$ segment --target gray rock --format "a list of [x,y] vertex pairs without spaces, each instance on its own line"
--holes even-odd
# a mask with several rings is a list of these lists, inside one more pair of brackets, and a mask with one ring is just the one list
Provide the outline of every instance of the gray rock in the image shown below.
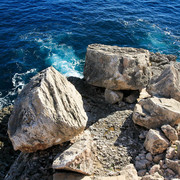
[[135,164],[136,169],[139,170],[146,169],[146,168],[148,161],[146,160],[139,160],[141,161],[136,161]]
[[180,120],[180,103],[177,101],[173,99],[170,99],[153,97],[151,98],[143,99],[139,101],[139,103],[135,106],[133,114],[133,119],[134,123],[147,128],[149,129],[154,128],[160,127],[165,124],[169,124],[171,125],[178,124]]
[[122,101],[123,97],[123,93],[119,91],[115,91],[107,89],[105,91],[105,99],[108,103],[113,104],[117,103],[118,102]]
[[87,50],[86,57],[84,72],[84,76],[87,82],[92,85],[114,90],[140,90],[148,84],[150,78],[149,59],[149,50],[130,48],[124,47],[110,46],[98,44],[93,44],[88,46]]
[[154,160],[153,159],[152,155],[150,154],[152,153],[147,153],[146,155],[146,159],[150,161]]
[[180,160],[171,160],[166,158],[165,162],[166,162],[167,167],[168,167],[174,171],[174,172],[178,173],[179,177],[180,175]]
[[93,162],[95,157],[94,155],[95,151],[94,150],[94,146],[92,138],[90,133],[87,129],[79,138],[75,143],[62,153],[57,155],[53,163],[52,168],[55,169],[68,170],[73,171],[87,175],[91,175],[93,172]]
[[144,143],[144,145],[147,151],[151,152],[152,155],[153,153],[153,155],[161,153],[167,149],[170,144],[169,142],[161,132],[157,130],[150,129],[146,137],[146,139]]
[[154,96],[160,96],[170,98],[172,98],[178,101],[180,101],[180,63],[173,63],[164,70],[159,77],[158,77],[154,80],[151,81],[147,88],[148,93]]
[[172,127],[169,125],[164,125],[160,127],[162,128],[161,129],[169,140],[171,141],[175,141],[178,140],[178,134],[176,130]]
[[68,140],[77,135],[84,130],[87,122],[87,116],[84,110],[83,105],[82,99],[81,95],[77,92],[74,86],[63,76],[57,71],[53,67],[49,67],[41,72],[31,79],[31,81],[27,84],[18,97],[15,103],[13,111],[8,124],[8,133],[11,141],[15,150],[20,150],[24,152],[36,152],[34,151],[45,149],[54,145],[63,143]]

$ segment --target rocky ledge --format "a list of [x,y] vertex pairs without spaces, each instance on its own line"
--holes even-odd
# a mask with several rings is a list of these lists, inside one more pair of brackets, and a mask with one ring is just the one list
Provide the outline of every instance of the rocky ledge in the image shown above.
[[[147,50],[131,48],[122,48],[115,46],[109,46],[97,44],[88,45],[83,79],[73,77],[65,78],[51,66],[33,77],[20,94],[15,102],[13,112],[10,111],[7,116],[2,116],[2,123],[11,114],[8,125],[8,134],[15,150],[20,150],[21,152],[9,170],[5,177],[6,180],[34,180],[38,179],[69,180],[67,179],[100,180],[122,179],[129,180],[161,180],[180,179],[180,142],[179,140],[180,104],[179,100],[180,80],[179,64],[175,62],[176,58],[172,55],[164,55],[156,53],[152,53]],[[5,152],[6,146],[1,146],[1,150]],[[2,176],[8,169],[2,171]],[[12,156],[12,161],[15,157],[16,156]]]

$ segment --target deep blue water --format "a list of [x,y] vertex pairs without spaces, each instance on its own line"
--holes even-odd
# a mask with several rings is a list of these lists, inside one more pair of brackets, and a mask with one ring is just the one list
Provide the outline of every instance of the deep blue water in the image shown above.
[[137,1],[127,0],[65,0],[0,0],[0,91],[0,107],[10,104],[17,94],[28,81],[34,75],[41,70],[51,65],[67,76],[77,76],[82,77],[83,67],[87,45],[93,43],[99,43],[111,45],[137,47],[145,48],[154,52],[159,52],[167,54],[175,54],[180,60],[180,0],[175,0],[171,1],[167,0],[135,0]]

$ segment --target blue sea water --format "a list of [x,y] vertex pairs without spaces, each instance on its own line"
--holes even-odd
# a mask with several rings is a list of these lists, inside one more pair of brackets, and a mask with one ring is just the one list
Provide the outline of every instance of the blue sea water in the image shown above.
[[85,59],[85,53],[88,44],[95,43],[100,43],[110,45],[127,46],[141,48],[145,48],[151,51],[176,55],[180,60],[180,0],[135,0],[137,1],[127,0],[71,0],[0,0],[0,109],[4,106],[11,104],[18,93],[33,75],[45,68],[52,65],[59,71],[67,76],[75,76],[82,77],[83,67]]

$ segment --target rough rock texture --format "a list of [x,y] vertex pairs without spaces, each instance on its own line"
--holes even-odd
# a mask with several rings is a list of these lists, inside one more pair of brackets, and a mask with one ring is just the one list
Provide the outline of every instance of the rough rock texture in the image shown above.
[[123,97],[123,93],[119,91],[115,91],[107,89],[105,91],[105,99],[108,103],[113,104],[118,103],[116,102],[122,101]]
[[54,174],[53,179],[54,180],[138,180],[137,172],[133,165],[134,164],[130,164],[126,166],[120,171],[120,174],[122,175],[118,176],[111,176],[107,177],[99,176],[86,176],[79,174],[71,173],[67,172],[69,173],[58,173]]
[[86,125],[87,121],[87,116],[83,108],[83,104],[81,96],[76,90],[72,84],[62,75],[52,67],[49,67],[41,72],[31,79],[31,80],[22,91],[18,97],[15,103],[13,111],[8,124],[8,133],[13,145],[15,150],[20,150],[24,152],[33,152],[39,150],[45,149],[53,145],[61,143],[67,141],[78,134],[83,131]]
[[88,46],[87,50],[86,57],[84,72],[84,76],[88,83],[96,86],[103,87],[114,90],[139,90],[146,86],[149,81],[150,76],[149,63],[149,51],[144,49],[139,49],[123,47],[111,46],[104,45],[98,44],[93,44]]
[[174,128],[169,125],[164,125],[160,127],[162,128],[161,129],[169,140],[171,141],[175,141],[178,140],[178,136],[177,132]]
[[153,155],[161,153],[167,149],[170,144],[169,142],[162,133],[159,132],[161,131],[150,129],[146,137],[146,139],[144,143],[144,145],[146,149],[147,150],[153,154]]
[[[88,122],[86,128],[90,130],[94,141],[97,146],[97,155],[94,162],[93,166],[94,170],[94,176],[108,177],[111,176],[119,176],[121,169],[132,162],[133,163],[135,158],[139,152],[143,147],[143,141],[138,139],[139,133],[141,128],[134,125],[132,120],[132,116],[134,105],[130,105],[126,103],[121,107],[117,104],[110,104],[105,102],[104,95],[104,89],[97,87],[92,86],[86,83],[83,79],[76,78],[68,78],[75,86],[82,96],[84,104],[84,107],[88,116]],[[49,178],[52,178],[53,174],[52,163],[55,156],[63,151],[69,147],[66,146],[62,146],[57,145],[45,150],[29,154],[23,153],[19,159],[11,168],[6,179],[10,180],[25,179],[30,180],[41,179],[45,180]]]
[[171,125],[178,124],[180,121],[180,103],[177,101],[173,99],[170,99],[153,97],[151,98],[149,98],[140,100],[138,104],[137,103],[134,109],[133,118],[134,123],[135,123],[141,126],[145,127],[149,129],[151,128],[155,128],[160,127],[165,124],[169,124]]
[[178,173],[179,177],[180,175],[180,160],[174,160],[166,159],[166,165],[175,172]]
[[169,98],[173,98],[177,100],[178,101],[180,101],[180,63],[173,63],[164,70],[161,75],[154,80],[152,80],[150,84],[148,86],[147,91],[152,95],[161,96]]
[[176,59],[177,57],[173,55],[167,55],[158,53],[154,53],[150,52],[150,60],[151,68],[152,76],[151,80],[154,80],[158,78],[156,77],[159,77],[163,70],[167,68],[168,67],[170,63],[172,63],[176,62]]
[[57,169],[74,171],[80,173],[87,175],[91,175],[93,172],[93,163],[95,156],[95,151],[94,144],[92,139],[91,134],[87,129],[79,138],[75,143],[62,153],[57,155],[53,163],[52,168]]

